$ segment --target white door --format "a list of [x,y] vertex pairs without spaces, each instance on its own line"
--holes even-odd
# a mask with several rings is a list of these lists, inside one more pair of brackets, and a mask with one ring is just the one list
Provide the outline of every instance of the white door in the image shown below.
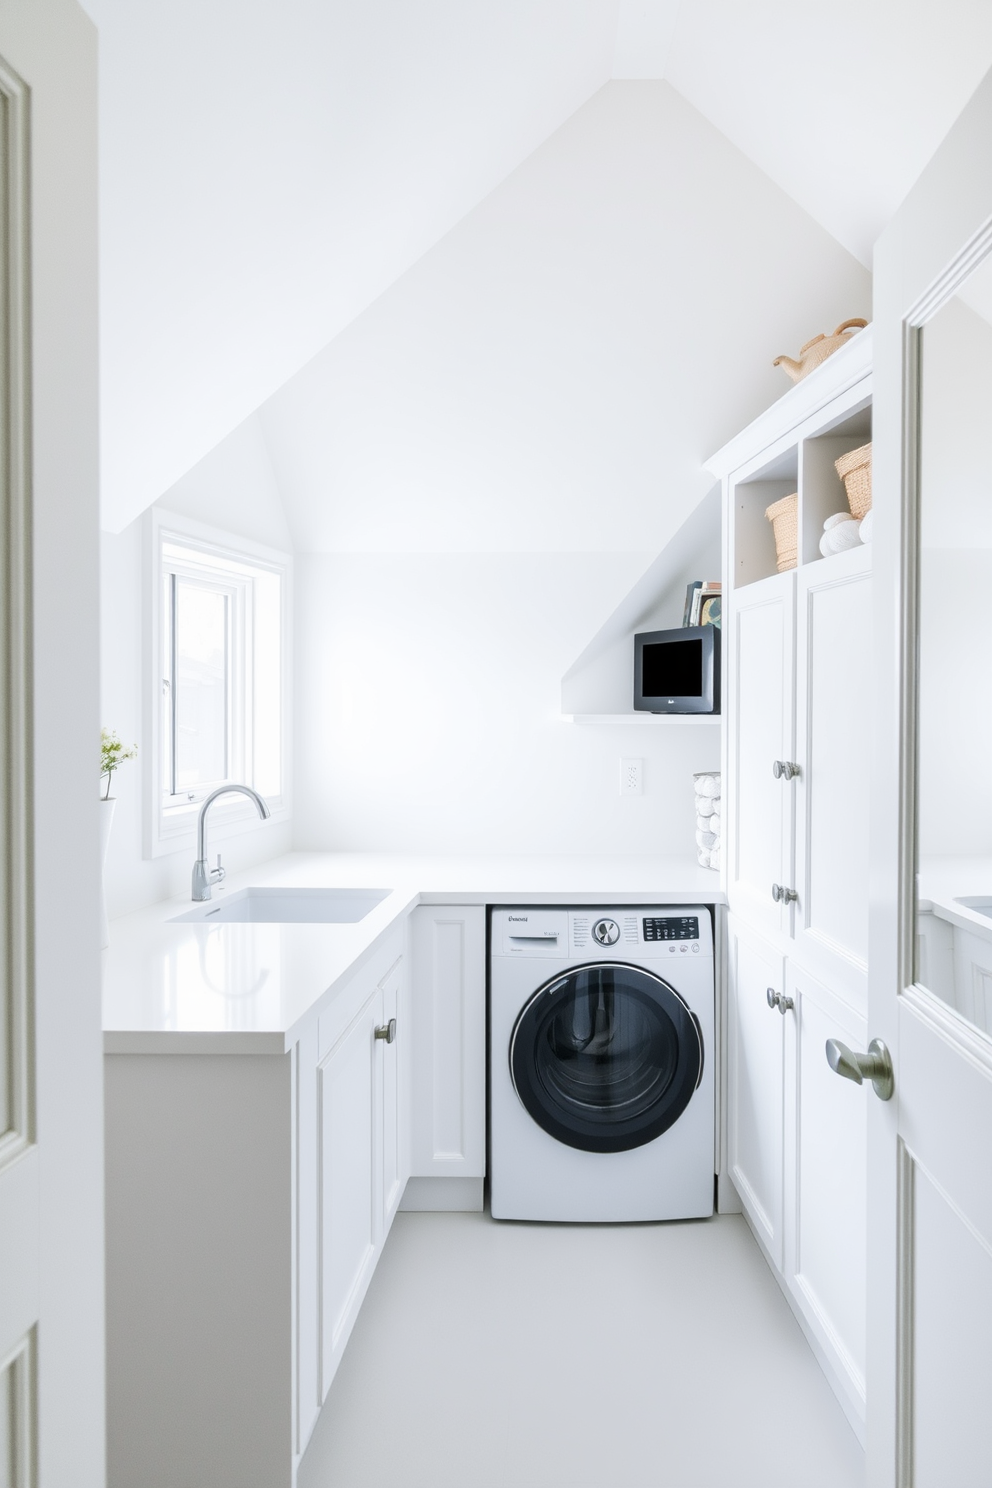
[[774,775],[776,761],[793,764],[795,742],[793,721],[795,572],[772,576],[734,592],[728,634],[734,638],[734,651],[725,666],[729,689],[728,709],[733,735],[728,744],[728,769],[733,770],[732,812],[728,825],[728,895],[731,909],[767,931],[789,932],[793,913],[788,899],[773,897],[774,887],[793,888],[793,785],[783,775]]
[[380,1151],[382,1120],[381,1064],[377,1054],[375,1031],[381,1020],[383,993],[377,986],[318,1067],[319,1194],[320,1358],[320,1399],[325,1399],[374,1269],[382,1228],[382,1165]]
[[788,1284],[818,1342],[832,1366],[849,1416],[861,1436],[866,1414],[865,1367],[867,1094],[865,1087],[835,1077],[824,1056],[827,1039],[841,1040],[854,1049],[866,1047],[865,1017],[834,990],[791,960],[787,967],[786,991],[791,1004],[786,1017],[786,1265]]
[[796,808],[796,860],[795,953],[805,966],[815,968],[830,984],[863,1009],[867,990],[871,691],[871,546],[866,546],[805,566],[799,573],[797,595],[797,759],[801,770],[792,783]]
[[783,1265],[783,1219],[785,1055],[785,1018],[781,999],[786,995],[784,959],[780,953],[729,915],[728,922],[729,1021],[728,1072],[728,1103],[729,1169],[734,1185],[771,1260],[780,1270]]
[[486,1137],[486,942],[485,909],[480,906],[420,906],[412,914],[411,1018],[413,1041],[412,1067],[416,1070],[411,1111],[411,1174],[416,1178],[448,1177],[481,1179],[485,1173]]
[[98,678],[96,243],[96,31],[80,9],[62,0],[6,0],[0,11],[0,659],[0,1019],[0,1483],[17,1488],[96,1488],[105,1481],[102,1206],[102,1058],[99,997],[97,796]]
[[868,1033],[888,1045],[894,1070],[894,1096],[885,1102],[869,1091],[868,1454],[870,1488],[978,1488],[991,1480],[987,1411],[992,1385],[992,1041],[976,1010],[984,1001],[977,983],[955,1000],[916,952],[917,935],[931,940],[934,919],[988,939],[992,922],[971,899],[992,901],[992,757],[988,748],[992,698],[989,676],[989,578],[992,567],[992,489],[988,441],[992,385],[992,75],[985,79],[876,248],[875,557],[875,733],[871,943]]

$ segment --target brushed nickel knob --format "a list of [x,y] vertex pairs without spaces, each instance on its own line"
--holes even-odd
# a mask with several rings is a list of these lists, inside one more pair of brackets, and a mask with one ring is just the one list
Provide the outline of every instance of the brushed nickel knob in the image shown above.
[[374,1036],[376,1040],[383,1040],[388,1044],[393,1044],[396,1034],[396,1021],[395,1017],[389,1020],[388,1024],[376,1026],[374,1030]]
[[794,1000],[790,997],[769,986],[766,990],[766,998],[769,1008],[773,1009],[777,1008],[780,1014],[784,1016],[786,1012],[794,1008]]
[[773,775],[776,780],[781,779],[789,781],[801,774],[799,765],[793,762],[777,760],[773,762]]
[[825,1047],[827,1060],[832,1070],[843,1077],[861,1085],[865,1079],[870,1080],[877,1096],[884,1101],[890,1100],[894,1090],[894,1075],[891,1057],[884,1043],[876,1038],[870,1042],[867,1053],[862,1054],[852,1050],[839,1040],[827,1039]]

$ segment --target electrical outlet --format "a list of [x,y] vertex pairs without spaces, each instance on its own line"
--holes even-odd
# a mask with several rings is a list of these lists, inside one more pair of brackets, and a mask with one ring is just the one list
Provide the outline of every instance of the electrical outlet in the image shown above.
[[642,794],[643,759],[639,758],[622,757],[620,761],[620,794],[625,796]]

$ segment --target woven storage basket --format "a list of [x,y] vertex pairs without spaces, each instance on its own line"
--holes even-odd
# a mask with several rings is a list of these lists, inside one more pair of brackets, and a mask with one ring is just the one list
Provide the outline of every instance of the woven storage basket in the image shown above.
[[772,523],[776,550],[778,572],[783,572],[796,567],[798,560],[798,492],[782,498],[767,508],[765,514],[767,519]]
[[862,520],[871,508],[872,445],[869,443],[859,448],[851,451],[835,461],[835,468],[845,487],[849,506],[853,517],[857,520]]

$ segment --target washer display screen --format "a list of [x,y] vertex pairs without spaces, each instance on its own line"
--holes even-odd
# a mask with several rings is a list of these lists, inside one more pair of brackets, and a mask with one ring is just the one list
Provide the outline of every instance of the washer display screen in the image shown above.
[[640,968],[615,962],[579,967],[551,980],[531,997],[519,1016],[511,1037],[509,1054],[512,1082],[529,1115],[548,1133],[565,1144],[587,1151],[616,1152],[633,1149],[655,1139],[680,1117],[701,1079],[703,1061],[702,1037],[697,1022],[680,996],[662,979]]
[[690,916],[686,917],[667,917],[643,918],[643,934],[645,942],[661,942],[699,939],[699,917]]

